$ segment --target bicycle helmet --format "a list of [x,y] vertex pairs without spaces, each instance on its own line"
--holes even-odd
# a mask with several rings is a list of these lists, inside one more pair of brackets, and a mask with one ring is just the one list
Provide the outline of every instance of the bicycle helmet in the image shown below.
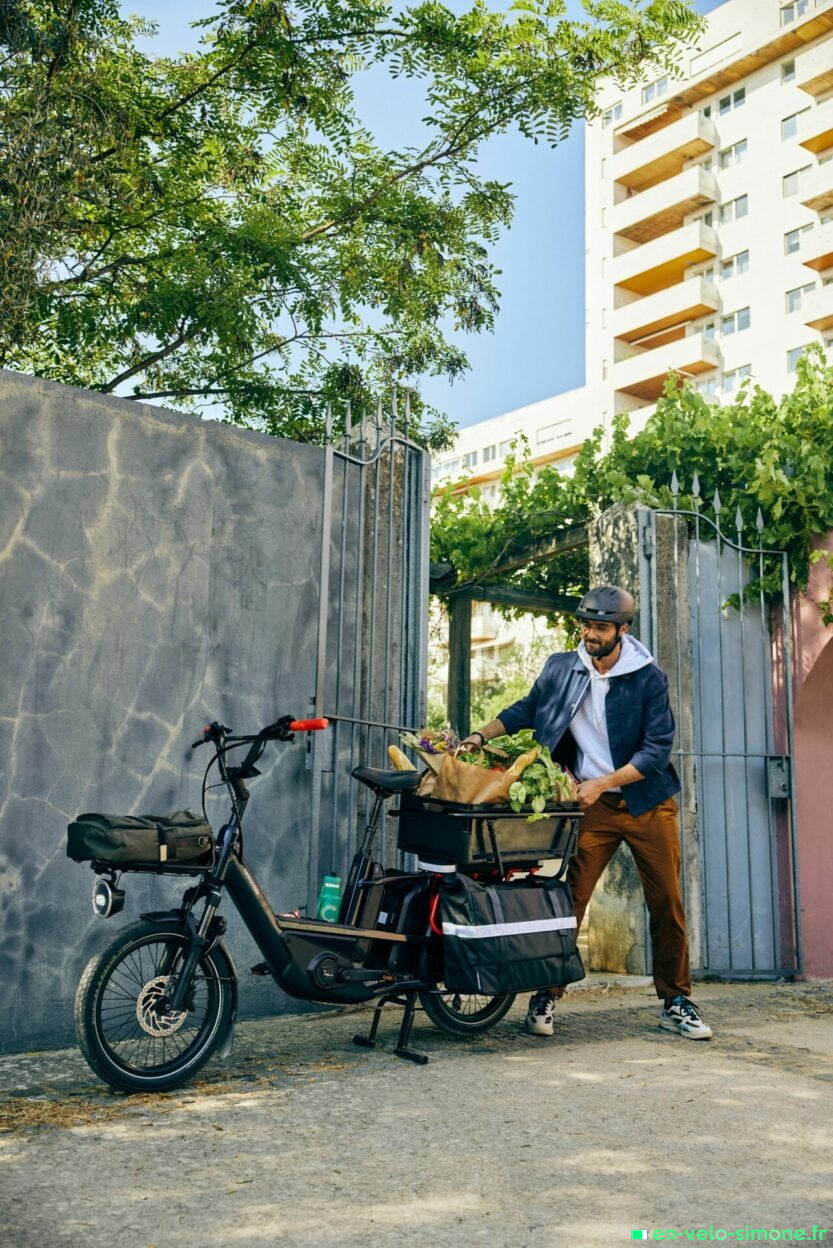
[[635,613],[635,601],[628,591],[615,586],[607,585],[591,589],[580,601],[574,615],[580,620],[602,622],[610,622],[618,624],[631,623]]

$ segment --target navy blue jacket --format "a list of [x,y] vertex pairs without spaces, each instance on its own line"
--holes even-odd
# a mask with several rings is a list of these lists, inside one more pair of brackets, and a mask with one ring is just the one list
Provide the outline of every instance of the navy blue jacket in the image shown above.
[[[605,708],[610,750],[615,770],[630,762],[645,778],[623,787],[621,793],[631,814],[638,817],[679,791],[680,787],[676,771],[670,761],[675,729],[665,674],[652,662],[638,670],[610,679]],[[576,652],[556,653],[549,657],[528,695],[499,713],[498,717],[509,734],[532,727],[537,739],[550,748],[553,758],[562,765],[575,770],[577,749],[568,725],[589,690],[590,675]]]

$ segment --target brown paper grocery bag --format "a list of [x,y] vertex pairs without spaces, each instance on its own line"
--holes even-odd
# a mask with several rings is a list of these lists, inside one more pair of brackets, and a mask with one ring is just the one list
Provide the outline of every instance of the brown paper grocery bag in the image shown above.
[[458,759],[454,754],[445,754],[434,784],[432,796],[441,800],[465,804],[487,805],[508,804],[509,787],[517,780],[518,776],[507,771],[492,771]]

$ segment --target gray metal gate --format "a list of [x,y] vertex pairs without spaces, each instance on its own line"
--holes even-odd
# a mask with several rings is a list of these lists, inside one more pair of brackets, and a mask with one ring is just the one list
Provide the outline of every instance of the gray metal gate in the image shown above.
[[[792,670],[789,568],[786,553],[762,548],[763,517],[756,518],[757,544],[745,541],[746,523],[738,507],[732,538],[720,527],[723,509],[717,492],[711,504],[712,517],[703,513],[697,476],[692,483],[694,510],[677,509],[642,512],[643,584],[648,590],[650,638],[650,646],[669,678],[678,726],[675,763],[682,783],[680,806],[687,911],[693,926],[692,954],[702,971],[741,978],[770,978],[794,973],[800,965],[792,778]],[[680,489],[675,473],[671,489],[675,505]]]
[[[367,802],[367,791],[350,777],[356,765],[388,766],[386,749],[402,728],[420,727],[426,714],[430,474],[428,454],[408,437],[409,399],[399,411],[396,402],[387,418],[381,408],[352,427],[348,409],[345,435],[339,446],[332,445],[330,418],[326,451],[316,686],[310,707],[331,719],[330,732],[310,735],[308,764],[311,771],[309,901],[314,902],[323,873],[342,873],[354,849],[357,830]],[[385,824],[379,849],[387,863],[396,855]]]

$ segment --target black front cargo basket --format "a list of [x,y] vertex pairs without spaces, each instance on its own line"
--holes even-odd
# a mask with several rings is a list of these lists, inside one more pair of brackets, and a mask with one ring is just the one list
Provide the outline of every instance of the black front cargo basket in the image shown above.
[[493,806],[477,806],[452,803],[405,793],[401,797],[399,812],[398,848],[404,852],[415,853],[420,859],[440,863],[453,863],[460,867],[487,869],[492,866],[521,868],[544,860],[559,859],[562,865],[559,875],[563,874],[574,849],[582,812],[577,802],[548,805],[545,818],[530,823],[527,811],[516,812]]

